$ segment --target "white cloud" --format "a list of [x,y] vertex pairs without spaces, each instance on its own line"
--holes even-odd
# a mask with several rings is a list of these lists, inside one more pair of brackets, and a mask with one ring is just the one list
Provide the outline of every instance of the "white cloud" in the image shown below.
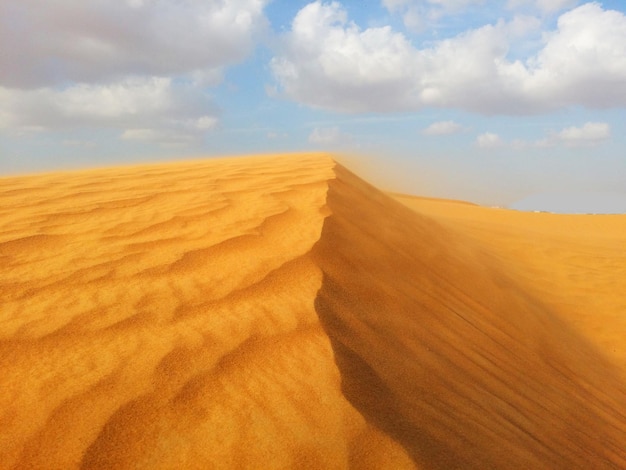
[[529,75],[526,81],[528,92],[538,99],[551,101],[554,105],[579,104],[596,107],[607,107],[626,104],[626,15],[616,11],[604,11],[598,3],[589,3],[564,14],[559,18],[557,31],[546,35],[546,45],[536,57],[529,61]]
[[101,120],[118,119],[127,116],[135,116],[141,113],[157,113],[172,105],[171,86],[171,80],[167,78],[155,77],[150,79],[130,79],[102,86],[98,85],[79,84],[60,91],[49,91],[39,94],[44,100],[48,100],[50,105],[59,111],[59,114],[70,119],[88,119]]
[[[212,119],[205,113],[213,107],[207,97],[203,97],[193,86],[174,86],[172,79],[160,77],[135,78],[121,80],[107,85],[75,84],[61,90],[47,87],[31,90],[18,90],[0,87],[0,94],[4,107],[3,111],[8,117],[5,127],[40,126],[46,128],[65,128],[73,126],[108,125],[120,127],[146,120],[177,120],[193,118],[200,119],[205,118]],[[206,124],[206,119],[198,123]]]
[[21,136],[26,129],[65,130],[88,127],[100,127],[117,130],[123,140],[150,141],[168,145],[199,141],[202,135],[217,125],[218,112],[203,88],[216,85],[221,81],[224,68],[243,59],[251,52],[268,23],[262,11],[268,0],[123,0],[109,2],[100,0],[23,0],[19,2],[0,2],[0,44],[4,45],[0,59],[0,130]]
[[608,123],[598,122],[588,122],[579,127],[573,126],[565,128],[557,132],[549,132],[547,136],[538,140],[532,141],[527,141],[519,140],[513,142],[513,148],[526,148],[530,147],[539,148],[549,148],[561,145],[568,147],[585,147],[598,145],[611,138],[611,130]]
[[558,140],[569,146],[591,145],[599,143],[610,138],[610,127],[607,123],[593,122],[587,122],[581,127],[569,127],[564,129],[557,134]]
[[479,148],[486,149],[491,149],[500,147],[504,145],[504,141],[500,137],[498,134],[492,133],[487,132],[478,136],[477,135],[476,144]]
[[[427,47],[417,48],[404,35],[386,27],[361,29],[347,19],[347,14],[337,2],[327,4],[317,1],[300,10],[293,21],[291,31],[283,37],[282,50],[271,62],[271,68],[282,93],[294,100],[314,107],[346,112],[374,112],[414,110],[427,106],[463,109],[488,114],[529,114],[575,105],[591,107],[626,106],[626,16],[618,11],[604,10],[598,3],[589,3],[562,14],[554,31],[544,34],[544,41],[538,53],[521,60],[508,59],[509,49],[531,32],[536,33],[541,24],[537,19],[525,17],[469,30],[454,37],[434,42]],[[389,8],[404,8],[408,1],[386,2]]]
[[0,2],[0,44],[4,45],[0,61],[0,86],[16,88],[53,86],[68,81],[89,83],[116,80],[125,75],[165,76],[186,74],[198,71],[213,73],[225,66],[242,60],[254,46],[254,39],[267,25],[262,9],[268,0],[199,1],[195,0],[136,0],[107,2],[99,0],[21,0],[17,2]]
[[308,138],[308,141],[313,144],[323,146],[339,146],[347,144],[352,140],[350,135],[344,133],[337,127],[321,128],[317,127],[312,130]]
[[[202,134],[215,127],[218,121],[217,112],[211,101],[192,85],[174,85],[173,79],[160,77],[135,77],[104,85],[98,85],[81,83],[59,90],[50,87],[31,90],[14,90],[0,87],[0,100],[3,104],[3,110],[0,116],[0,128],[18,135],[29,129],[50,130],[103,127],[118,130],[124,140],[134,140],[163,142],[163,135],[186,135],[185,139],[177,138],[173,140],[197,141]],[[150,129],[154,136],[161,136],[153,140],[147,133],[125,133],[126,129]],[[171,136],[164,140],[172,141]]]
[[315,1],[299,11],[292,23],[292,31],[284,39],[285,53],[272,59],[271,68],[283,90],[289,97],[312,106],[343,111],[388,111],[412,107],[407,99],[414,82],[417,66],[413,49],[408,40],[401,34],[393,32],[390,27],[372,28],[362,31],[354,24],[347,22],[346,13],[338,3],[324,4]]
[[453,121],[441,121],[433,123],[422,131],[423,135],[435,136],[455,134],[463,130],[463,126]]
[[588,122],[579,127],[573,126],[565,128],[559,131],[551,131],[543,138],[536,140],[532,140],[516,139],[509,142],[505,141],[495,134],[487,133],[478,136],[476,143],[479,147],[484,148],[507,147],[516,150],[525,150],[531,148],[551,148],[559,146],[572,147],[585,147],[598,145],[607,140],[611,137],[611,130],[608,123],[598,122]]

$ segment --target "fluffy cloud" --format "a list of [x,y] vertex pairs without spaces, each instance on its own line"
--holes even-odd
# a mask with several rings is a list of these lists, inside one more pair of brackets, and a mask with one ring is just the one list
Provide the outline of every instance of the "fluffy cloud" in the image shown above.
[[610,139],[611,135],[611,129],[608,123],[598,122],[588,122],[579,127],[573,126],[565,128],[559,131],[552,131],[544,138],[534,141],[517,141],[517,148],[526,148],[530,147],[547,148],[553,147],[561,145],[567,147],[585,147],[596,146]]
[[568,127],[559,132],[556,136],[557,139],[569,146],[591,145],[599,143],[610,138],[610,126],[606,123],[589,122],[580,127]]
[[527,86],[527,92],[535,98],[549,102],[553,105],[560,106],[571,104],[580,104],[593,107],[608,107],[626,104],[626,16],[620,12],[603,10],[598,3],[589,3],[564,14],[559,18],[557,30],[546,35],[545,46],[537,55],[528,61],[528,75],[523,84]]
[[[196,139],[199,135],[215,126],[217,119],[217,111],[209,99],[192,86],[174,85],[173,79],[161,77],[133,77],[105,85],[99,85],[79,83],[60,90],[49,88],[40,88],[32,90],[17,90],[0,87],[0,100],[3,104],[3,113],[0,117],[0,129],[21,131],[25,129],[51,130],[101,126],[120,130],[137,128],[150,129],[156,134],[170,131],[185,136],[190,141]],[[143,139],[138,140],[162,141],[162,139]]]
[[0,56],[0,85],[13,88],[35,88],[63,84],[68,81],[89,83],[115,80],[127,75],[164,76],[185,74],[195,71],[213,71],[243,59],[254,45],[254,35],[267,25],[262,11],[266,0],[206,0],[130,0],[126,1],[84,0],[21,0],[17,2],[0,2],[0,42],[3,46],[3,52]]
[[[302,8],[293,21],[291,30],[283,39],[283,48],[271,63],[271,68],[281,91],[293,100],[315,107],[345,112],[369,112],[415,110],[425,106],[455,108],[488,114],[525,114],[542,112],[572,105],[603,107],[626,105],[626,16],[617,11],[605,10],[597,3],[586,4],[565,13],[559,17],[556,29],[543,35],[543,44],[537,53],[524,59],[512,60],[508,58],[510,48],[531,32],[537,33],[541,22],[532,18],[517,17],[513,21],[487,25],[417,49],[404,35],[386,27],[361,29],[347,18],[347,14],[337,2],[328,4],[317,1]],[[398,1],[387,2],[390,8],[399,8],[408,2]]]
[[354,24],[347,21],[347,14],[338,3],[326,4],[315,2],[304,7],[293,20],[292,31],[284,40],[285,54],[272,59],[271,68],[287,96],[315,107],[349,111],[388,111],[411,107],[406,98],[412,86],[416,72],[416,66],[414,52],[408,40],[401,34],[393,32],[390,27],[372,28],[362,31]]
[[0,44],[4,45],[0,59],[0,130],[21,134],[26,129],[50,130],[83,127],[101,127],[118,130],[123,140],[147,141],[170,144],[198,141],[202,134],[216,125],[219,114],[204,90],[206,86],[219,84],[224,67],[244,59],[255,45],[255,38],[267,27],[263,9],[268,0],[121,0],[112,2],[101,0],[23,0],[19,2],[0,2]]
[[463,130],[463,126],[453,121],[440,121],[433,123],[422,131],[423,135],[433,136],[448,135],[457,133]]

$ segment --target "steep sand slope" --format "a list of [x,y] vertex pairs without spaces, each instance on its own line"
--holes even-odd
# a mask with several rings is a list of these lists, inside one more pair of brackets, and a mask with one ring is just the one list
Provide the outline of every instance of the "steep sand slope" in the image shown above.
[[363,468],[413,468],[403,448],[368,424],[342,396],[331,348],[314,309],[314,299],[321,284],[321,272],[311,260],[310,251],[320,235],[326,211],[325,198],[333,163],[328,157],[296,157],[232,159],[0,179],[0,468],[70,469],[75,468],[346,468],[349,462]]
[[626,397],[622,379],[617,369],[539,299],[528,295],[504,272],[507,267],[472,240],[411,211],[341,168],[336,168],[337,179],[330,183],[328,205],[331,211],[316,249],[316,257],[325,275],[317,302],[318,311],[332,342],[342,376],[344,393],[366,417],[404,444],[415,460],[428,468],[581,468],[626,468]]
[[626,215],[569,215],[521,212],[477,206],[455,201],[448,201],[398,195],[393,197],[420,213],[431,217],[454,230],[465,234],[489,250],[493,255],[507,264],[507,272],[515,276],[519,286],[534,292],[578,329],[580,333],[591,339],[610,357],[626,370],[626,260]]
[[215,160],[0,179],[0,468],[626,468],[626,399],[621,373],[559,314],[550,293],[526,285],[513,258],[508,258],[451,224],[418,214],[370,186],[322,155]]

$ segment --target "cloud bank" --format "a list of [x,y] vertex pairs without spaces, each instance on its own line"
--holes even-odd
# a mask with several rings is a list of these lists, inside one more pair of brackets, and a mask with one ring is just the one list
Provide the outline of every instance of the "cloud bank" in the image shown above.
[[[452,108],[490,115],[499,114],[515,115],[541,113],[575,105],[593,108],[605,108],[626,105],[626,16],[619,12],[605,9],[598,3],[588,3],[561,14],[553,31],[543,33],[539,50],[525,58],[509,59],[511,48],[520,43],[530,34],[539,35],[542,22],[536,17],[522,16],[469,30],[454,37],[416,47],[405,35],[387,26],[362,29],[349,19],[341,4],[316,1],[301,9],[292,22],[291,30],[283,36],[281,52],[271,62],[271,69],[283,96],[312,107],[347,113],[413,111],[426,107]],[[537,2],[542,9],[563,8],[568,2]],[[406,7],[410,2],[398,0],[385,2],[390,9]]]
[[495,133],[487,132],[477,136],[475,144],[480,148],[485,149],[508,147],[515,149],[522,150],[530,148],[548,148],[560,145],[571,148],[578,147],[589,147],[598,145],[608,140],[611,136],[611,129],[609,123],[597,122],[588,122],[579,127],[573,126],[565,128],[559,131],[550,131],[547,136],[541,139],[533,141],[529,141],[518,139],[508,142]]
[[254,46],[253,36],[268,25],[262,13],[266,1],[260,0],[199,1],[195,0],[120,0],[114,1],[92,0],[22,0],[18,2],[1,2],[0,7],[0,41],[3,45],[3,53],[0,57],[0,85],[12,88],[35,88],[62,85],[68,81],[85,83],[112,82],[128,75],[145,76],[161,76],[184,75],[195,72],[212,76],[224,66],[243,60]]
[[149,141],[193,141],[216,124],[219,114],[205,91],[206,86],[219,83],[224,68],[244,59],[255,47],[255,39],[268,26],[263,11],[267,0],[207,0],[122,0],[110,2],[99,0],[24,0],[0,3],[0,43],[4,46],[0,58],[0,100],[3,104],[0,114],[0,130],[11,131],[61,129],[73,127],[104,127],[119,129],[122,138]]

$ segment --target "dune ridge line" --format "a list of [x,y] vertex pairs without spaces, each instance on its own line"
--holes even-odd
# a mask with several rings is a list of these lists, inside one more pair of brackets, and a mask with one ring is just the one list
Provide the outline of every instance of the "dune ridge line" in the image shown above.
[[626,455],[622,445],[626,428],[624,384],[621,372],[594,345],[567,324],[540,299],[516,289],[515,280],[504,271],[505,266],[469,238],[409,210],[338,165],[335,180],[330,180],[328,202],[331,215],[326,219],[316,258],[324,273],[324,282],[316,300],[317,310],[331,340],[342,379],[343,394],[370,420],[403,445],[417,464],[429,468],[624,468]]
[[504,250],[495,251],[461,224],[404,205],[355,176],[329,156],[313,154],[208,160],[0,179],[0,294],[3,300],[0,316],[0,450],[5,468],[585,468],[626,467],[623,371],[620,363],[604,351],[594,335],[586,337],[541,289],[532,287]]

